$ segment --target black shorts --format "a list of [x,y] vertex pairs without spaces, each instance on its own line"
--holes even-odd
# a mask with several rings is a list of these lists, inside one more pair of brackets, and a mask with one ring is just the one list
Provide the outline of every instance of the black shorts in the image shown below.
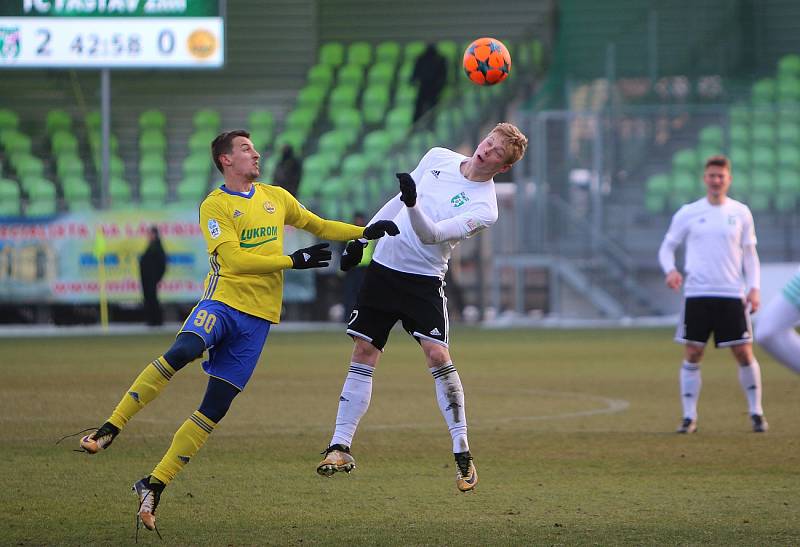
[[711,333],[714,333],[715,346],[718,348],[752,343],[752,327],[748,310],[743,300],[738,298],[714,297],[687,297],[681,319],[676,334],[676,341],[686,344],[705,345]]
[[443,281],[438,277],[406,273],[394,270],[372,261],[369,265],[346,331],[350,336],[365,339],[378,349],[383,350],[391,330],[399,319],[404,329],[419,341],[426,340],[448,347],[449,335],[449,325]]

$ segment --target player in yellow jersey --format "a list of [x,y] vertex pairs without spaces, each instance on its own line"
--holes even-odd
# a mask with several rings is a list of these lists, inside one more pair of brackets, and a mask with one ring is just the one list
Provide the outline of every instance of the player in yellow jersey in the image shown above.
[[82,438],[79,446],[88,453],[94,454],[108,447],[130,419],[148,403],[156,398],[176,372],[208,350],[208,359],[202,365],[209,378],[206,393],[198,409],[178,429],[166,454],[150,475],[136,482],[133,487],[139,498],[139,519],[148,530],[155,530],[155,511],[164,488],[198,451],[229,408],[234,398],[246,385],[254,370],[272,324],[279,322],[283,287],[283,270],[325,267],[332,256],[326,242],[283,255],[284,224],[308,231],[321,239],[345,241],[357,238],[377,239],[386,234],[395,235],[399,232],[393,221],[377,221],[366,228],[335,221],[325,220],[308,211],[285,189],[256,182],[260,174],[258,154],[245,130],[235,130],[217,135],[211,146],[213,160],[224,177],[224,184],[210,193],[200,206],[200,222],[209,253],[210,270],[204,285],[204,294],[183,325],[170,349],[148,365],[136,379],[106,422],[95,432]]

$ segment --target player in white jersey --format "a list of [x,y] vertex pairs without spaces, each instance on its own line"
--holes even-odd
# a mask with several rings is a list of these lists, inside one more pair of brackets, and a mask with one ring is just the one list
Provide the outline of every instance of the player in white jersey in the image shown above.
[[[752,328],[749,315],[757,311],[760,304],[760,266],[756,248],[756,237],[752,215],[747,205],[727,197],[732,178],[729,160],[723,156],[713,156],[707,160],[703,178],[707,192],[706,197],[683,206],[673,217],[659,251],[659,262],[666,276],[665,281],[669,288],[678,291],[683,283],[685,301],[681,320],[676,333],[676,341],[685,344],[684,359],[680,372],[680,386],[684,416],[677,433],[694,433],[697,428],[697,404],[701,387],[700,364],[708,338],[713,331],[716,347],[730,347],[739,366],[739,380],[747,400],[754,432],[765,432],[768,427],[761,404],[761,378],[760,367],[752,352]],[[675,248],[685,241],[686,247],[685,269],[687,282],[675,267]]]
[[800,321],[800,270],[797,272],[778,295],[760,312],[755,334],[755,340],[761,345],[777,360],[795,372],[800,374],[800,336],[795,329]]
[[[507,170],[522,157],[527,146],[527,138],[511,123],[499,123],[479,144],[470,158],[444,148],[434,148],[428,151],[413,172],[397,174],[401,192],[385,204],[375,217],[393,220],[401,230],[394,245],[377,244],[347,328],[354,342],[350,367],[340,397],[335,429],[324,458],[317,468],[319,475],[330,476],[339,471],[350,472],[355,465],[350,449],[358,423],[367,410],[371,399],[373,373],[394,324],[400,319],[404,328],[420,345],[434,380],[438,404],[450,431],[457,470],[457,488],[462,491],[472,490],[477,482],[477,475],[469,449],[462,383],[449,355],[449,327],[443,281],[452,249],[462,240],[473,236],[496,222],[498,213],[493,176]],[[343,270],[360,261],[363,244],[355,241],[348,244],[342,258]]]

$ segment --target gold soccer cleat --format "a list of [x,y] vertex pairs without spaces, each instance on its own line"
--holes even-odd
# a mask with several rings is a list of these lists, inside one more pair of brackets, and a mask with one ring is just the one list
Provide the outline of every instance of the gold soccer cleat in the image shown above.
[[137,516],[137,540],[138,538],[139,521],[147,529],[151,531],[155,530],[157,534],[161,537],[156,527],[156,521],[155,512],[160,500],[164,485],[156,485],[150,483],[150,477],[148,476],[138,481],[132,486],[132,490],[136,493],[139,499],[139,506]]
[[457,453],[455,455],[455,459],[457,466],[456,484],[458,489],[462,492],[467,492],[474,489],[478,482],[478,478],[476,469],[472,460],[473,459],[468,450],[467,452]]
[[80,443],[80,447],[86,452],[90,454],[95,454],[109,446],[120,431],[118,428],[106,421],[98,430],[91,434],[81,438]]
[[320,463],[317,468],[317,473],[323,476],[330,477],[337,472],[342,472],[350,473],[355,467],[354,459],[350,453],[350,448],[340,444],[334,444],[326,449],[323,453],[325,457]]

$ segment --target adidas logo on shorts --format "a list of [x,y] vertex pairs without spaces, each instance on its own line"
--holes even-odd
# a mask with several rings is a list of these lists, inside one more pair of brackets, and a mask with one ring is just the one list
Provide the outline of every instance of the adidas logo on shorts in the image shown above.
[[435,329],[431,330],[429,334],[435,336],[440,336],[441,334],[441,332],[437,329],[439,328],[433,328]]

